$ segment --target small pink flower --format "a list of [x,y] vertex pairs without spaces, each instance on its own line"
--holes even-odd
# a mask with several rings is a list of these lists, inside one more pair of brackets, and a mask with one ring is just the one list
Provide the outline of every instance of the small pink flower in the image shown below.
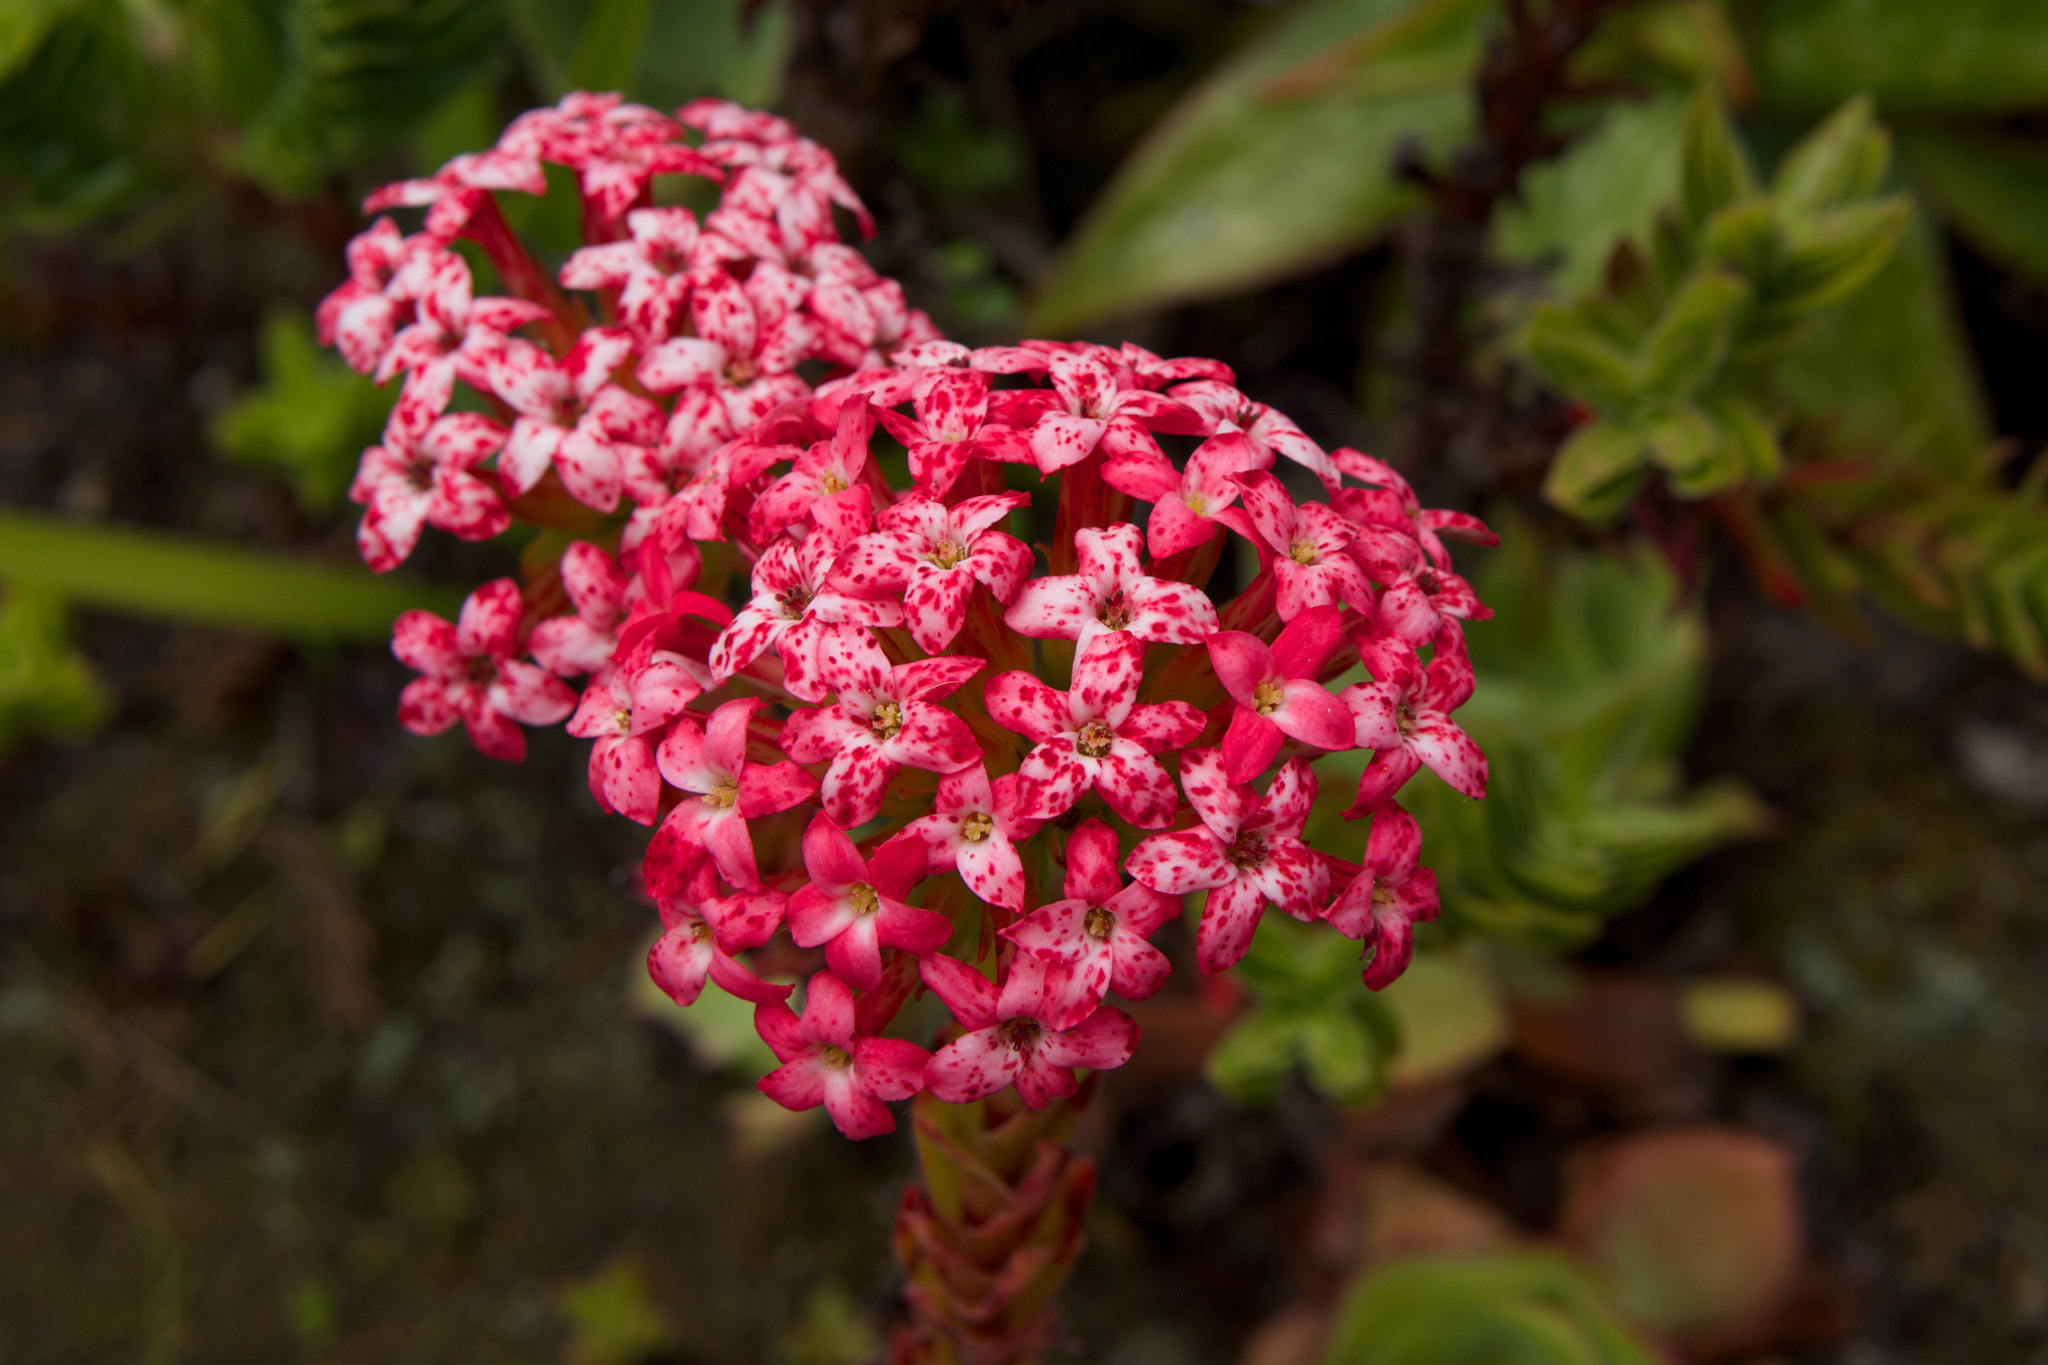
[[1102,472],[1103,480],[1128,495],[1153,504],[1147,528],[1148,548],[1155,560],[1210,541],[1220,524],[1253,541],[1256,535],[1247,512],[1233,505],[1242,493],[1233,476],[1266,468],[1272,458],[1240,433],[1231,432],[1208,439],[1191,455],[1184,471],[1176,469],[1163,455],[1152,451],[1124,453],[1106,459]]
[[566,728],[571,735],[594,740],[589,762],[589,787],[600,807],[645,825],[652,825],[658,812],[661,782],[655,759],[655,745],[670,722],[709,686],[708,672],[701,663],[673,652],[641,646],[600,682],[588,686]]
[[1371,956],[1363,978],[1369,989],[1382,989],[1402,974],[1412,955],[1412,925],[1436,919],[1440,907],[1435,873],[1419,866],[1421,835],[1415,819],[1397,804],[1390,801],[1373,810],[1365,864],[1324,916],[1341,935],[1363,941]]
[[1374,636],[1361,643],[1361,654],[1375,681],[1347,687],[1340,697],[1354,718],[1356,746],[1375,750],[1347,818],[1358,818],[1392,796],[1420,768],[1426,767],[1454,789],[1476,800],[1484,797],[1488,772],[1486,757],[1477,745],[1448,715],[1471,696],[1474,676],[1455,625],[1438,636],[1435,656],[1426,669],[1405,642],[1390,636]]
[[906,624],[920,648],[933,655],[949,647],[966,621],[970,595],[977,581],[985,585],[998,603],[1009,603],[1029,577],[1032,559],[1029,547],[995,527],[1016,507],[1029,503],[1027,493],[996,494],[965,499],[950,507],[916,492],[880,513],[875,532],[856,541],[842,562],[847,580],[862,591],[901,590]]
[[1078,654],[1099,634],[1125,631],[1139,640],[1184,644],[1198,643],[1219,626],[1215,607],[1205,594],[1190,585],[1149,577],[1140,566],[1141,533],[1134,525],[1122,523],[1106,529],[1084,528],[1075,533],[1079,571],[1073,575],[1040,578],[1025,584],[1005,614],[1006,625],[1028,637],[1074,639]]
[[1219,632],[1208,637],[1207,646],[1216,675],[1237,704],[1221,750],[1232,781],[1241,785],[1260,775],[1277,755],[1284,739],[1291,738],[1325,752],[1353,747],[1354,722],[1346,706],[1318,681],[1323,665],[1344,637],[1337,608],[1320,605],[1301,612],[1283,629],[1270,647],[1245,632]]
[[665,819],[648,848],[643,873],[649,885],[669,884],[708,857],[728,884],[751,891],[760,881],[748,821],[793,808],[814,797],[818,781],[794,762],[751,763],[746,754],[749,725],[764,699],[742,698],[723,703],[710,713],[701,730],[689,716],[670,730],[654,756],[661,778],[686,794]]
[[999,724],[1036,742],[1019,769],[1019,799],[1024,815],[1046,820],[1065,814],[1089,789],[1097,790],[1116,813],[1140,828],[1161,828],[1171,823],[1176,800],[1172,779],[1152,755],[1184,746],[1200,734],[1207,722],[1200,711],[1184,700],[1142,705],[1135,702],[1142,679],[1143,644],[1127,632],[1098,636],[1076,656],[1071,691],[1056,691],[1029,674],[1013,670],[989,680],[983,694],[989,714]]
[[1299,838],[1315,797],[1316,781],[1306,762],[1296,757],[1283,764],[1264,796],[1230,782],[1218,749],[1189,749],[1181,758],[1182,788],[1202,823],[1194,828],[1150,836],[1137,845],[1126,863],[1126,871],[1154,890],[1173,897],[1204,889],[1210,892],[1197,932],[1197,963],[1206,975],[1228,970],[1242,958],[1268,901],[1300,919],[1312,917],[1328,892],[1328,868]]
[[1053,350],[1048,357],[1048,375],[1060,405],[1040,418],[1027,434],[1034,461],[1042,476],[1079,463],[1099,447],[1108,455],[1158,451],[1152,431],[1197,434],[1208,429],[1200,417],[1176,399],[1137,385],[1117,352],[1098,347]]
[[891,627],[904,622],[901,602],[862,599],[835,569],[840,554],[827,535],[814,535],[799,544],[787,538],[776,540],[755,564],[752,581],[754,595],[712,647],[708,661],[715,681],[721,685],[772,646],[783,664],[783,684],[794,696],[807,701],[822,701],[831,689],[820,674],[820,653],[826,641],[855,634],[858,627]]
[[832,543],[843,547],[867,532],[873,521],[874,490],[866,481],[869,448],[868,439],[874,425],[874,413],[864,401],[843,406],[834,436],[814,444],[795,461],[794,467],[757,496],[749,513],[749,535],[756,543],[767,544],[792,525],[807,519],[828,535]]
[[350,241],[345,252],[351,277],[323,298],[316,311],[316,335],[321,346],[336,345],[346,363],[363,375],[375,374],[411,301],[393,287],[407,259],[423,247],[433,250],[433,244],[408,240],[387,216]]
[[930,1054],[910,1041],[856,1035],[856,1010],[851,987],[825,971],[811,977],[801,1019],[782,1002],[765,1002],[756,1006],[756,1028],[782,1065],[756,1083],[759,1091],[791,1111],[823,1106],[840,1132],[848,1138],[861,1139],[894,1132],[895,1120],[883,1102],[907,1099],[923,1087],[923,1073]]
[[395,420],[386,429],[382,444],[367,449],[348,493],[352,501],[367,506],[356,537],[363,560],[376,572],[387,572],[402,563],[415,548],[424,525],[430,524],[466,540],[487,540],[510,527],[510,515],[496,491],[474,472],[477,465],[497,451],[506,438],[505,427],[478,413],[456,413],[439,417],[417,435]]
[[623,328],[594,328],[585,332],[564,360],[558,363],[538,346],[516,341],[499,348],[490,359],[488,378],[491,390],[520,413],[498,465],[507,490],[518,495],[531,489],[552,464],[572,497],[595,510],[609,512],[617,506],[623,486],[621,443],[649,445],[660,439],[663,417],[657,405],[610,382],[613,374],[631,355],[633,340]]
[[1172,397],[1205,419],[1204,433],[1242,432],[1262,450],[1288,459],[1314,472],[1327,488],[1336,489],[1340,480],[1339,468],[1328,455],[1292,421],[1272,407],[1251,400],[1227,383],[1205,378],[1174,385],[1169,391]]
[[401,371],[407,376],[393,412],[393,423],[421,431],[448,407],[457,378],[478,388],[486,386],[493,362],[512,330],[550,316],[547,309],[523,300],[507,298],[472,299],[469,266],[459,255],[444,252],[418,296],[416,319],[395,334],[374,375],[380,385]]
[[767,943],[782,922],[784,899],[779,893],[763,891],[724,896],[714,896],[716,883],[707,864],[701,874],[668,894],[654,897],[665,931],[648,952],[648,970],[655,983],[678,1004],[688,1007],[699,997],[707,977],[733,996],[756,1004],[785,999],[793,988],[763,981],[736,960],[735,954]]
[[950,1103],[971,1103],[1014,1083],[1026,1106],[1036,1111],[1078,1089],[1074,1068],[1111,1069],[1128,1061],[1139,1035],[1138,1025],[1119,1009],[1098,1008],[1077,1025],[1062,1029],[1056,1021],[1056,1004],[1048,997],[1045,964],[1027,954],[1017,956],[1001,990],[972,967],[936,953],[919,961],[920,978],[943,1000],[966,1032],[936,1051],[925,1069],[925,1085],[935,1096]]
[[953,925],[944,915],[904,904],[900,898],[924,875],[924,849],[910,844],[887,844],[877,851],[872,862],[862,859],[850,836],[824,812],[808,825],[801,845],[810,882],[790,897],[786,914],[794,941],[801,947],[823,946],[832,974],[860,989],[876,989],[882,982],[882,950],[892,948],[920,955],[934,952],[951,937]]
[[424,675],[407,685],[400,698],[399,723],[416,735],[440,734],[460,720],[479,750],[490,756],[514,762],[524,758],[526,745],[520,726],[558,723],[575,708],[575,693],[537,665],[517,659],[522,602],[516,581],[503,577],[480,586],[466,598],[456,625],[422,609],[403,612],[394,625],[392,652],[402,662]]
[[563,551],[559,576],[576,614],[552,617],[536,624],[530,634],[528,646],[534,658],[558,676],[567,677],[602,674],[610,667],[618,644],[617,628],[625,613],[629,578],[612,557],[589,543],[577,541]]
[[583,247],[571,254],[558,275],[563,287],[582,290],[617,289],[619,317],[643,347],[652,347],[669,339],[678,323],[686,317],[699,234],[696,219],[686,207],[633,209],[625,216],[630,236],[624,240]]
[[1119,841],[1113,829],[1097,819],[1083,822],[1066,840],[1065,899],[1040,907],[1003,930],[1001,935],[1055,969],[1048,974],[1048,986],[1055,998],[1053,1023],[1069,1028],[1092,1014],[1110,989],[1129,1000],[1143,1000],[1156,992],[1170,974],[1170,962],[1147,941],[1165,922],[1181,913],[1182,899],[1157,892],[1139,882],[1125,885],[1119,873]]
[[855,629],[827,639],[820,649],[820,673],[825,686],[836,693],[836,704],[796,711],[786,723],[783,735],[784,750],[800,764],[830,760],[819,791],[826,812],[848,828],[862,824],[877,815],[888,784],[902,765],[946,775],[982,756],[964,720],[936,703],[985,666],[986,660],[967,656],[949,656],[892,666],[867,630]]
[[1025,884],[1022,862],[1014,842],[1036,833],[1042,822],[1018,814],[1016,792],[1018,779],[1013,773],[991,782],[985,767],[977,762],[940,778],[934,814],[911,821],[895,838],[920,842],[926,851],[928,872],[956,870],[972,892],[986,903],[1014,910],[1023,904]]
[[990,418],[990,387],[987,375],[973,369],[946,369],[935,372],[916,388],[913,405],[915,417],[906,417],[884,406],[878,415],[891,434],[904,444],[908,453],[910,473],[918,487],[936,498],[945,496],[972,457],[1020,463],[1031,459],[1031,447],[1023,432]]
[[1352,525],[1325,504],[1311,502],[1297,507],[1278,480],[1269,474],[1256,472],[1236,478],[1244,493],[1246,508],[1261,537],[1274,553],[1268,565],[1276,580],[1278,615],[1286,622],[1310,607],[1342,602],[1364,613],[1374,610],[1373,590],[1363,571],[1345,550],[1357,534]]

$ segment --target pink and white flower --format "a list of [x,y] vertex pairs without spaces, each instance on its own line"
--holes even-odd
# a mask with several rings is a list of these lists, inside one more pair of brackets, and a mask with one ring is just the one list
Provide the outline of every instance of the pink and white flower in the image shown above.
[[802,850],[809,883],[790,896],[786,913],[794,942],[803,947],[823,946],[830,971],[842,980],[861,989],[877,989],[882,983],[882,951],[891,948],[921,956],[934,952],[952,936],[953,926],[944,915],[905,904],[900,898],[924,875],[924,849],[910,844],[883,845],[871,862],[862,858],[848,833],[823,812],[813,819],[803,837]]
[[828,638],[820,649],[820,673],[825,686],[837,694],[834,705],[799,710],[786,721],[782,740],[785,751],[800,764],[830,761],[819,788],[824,810],[844,826],[854,827],[874,818],[896,773],[903,765],[940,774],[956,771],[982,756],[961,716],[936,704],[986,665],[983,659],[952,655],[893,666],[867,630],[855,629]]
[[1142,537],[1137,527],[1124,522],[1106,529],[1084,528],[1075,533],[1079,571],[1073,575],[1039,578],[1024,585],[1005,614],[1006,625],[1028,637],[1074,639],[1078,654],[1099,634],[1124,631],[1139,640],[1181,644],[1198,643],[1219,626],[1215,607],[1201,590],[1182,583],[1150,577],[1142,571],[1140,552]]
[[1129,1000],[1143,1000],[1154,994],[1170,975],[1170,961],[1147,941],[1164,923],[1180,914],[1183,901],[1136,882],[1126,885],[1119,873],[1120,847],[1116,833],[1100,820],[1088,820],[1073,831],[1066,843],[1065,899],[1044,905],[1002,930],[1002,936],[1054,969],[1047,976],[1053,1024],[1068,1028],[1092,1015],[1110,990]]
[[418,433],[394,419],[387,427],[382,444],[367,449],[349,491],[350,500],[367,507],[357,532],[357,546],[366,564],[379,574],[398,567],[414,550],[424,525],[430,524],[466,540],[486,540],[508,529],[511,515],[494,489],[475,473],[476,466],[496,452],[505,441],[506,428],[481,414],[459,413],[442,416]]
[[934,813],[911,821],[896,838],[921,842],[926,852],[927,872],[956,871],[972,892],[984,902],[1013,910],[1021,908],[1025,895],[1024,870],[1015,843],[1036,833],[1042,822],[1022,816],[1018,810],[1016,774],[990,781],[985,766],[976,762],[940,778]]
[[998,603],[1008,605],[1028,578],[1032,560],[1030,549],[996,527],[1012,510],[1029,502],[1027,493],[994,494],[964,499],[951,507],[915,491],[877,516],[878,530],[856,542],[842,561],[848,581],[864,592],[897,589],[902,595],[906,624],[919,647],[934,655],[950,646],[967,620],[969,598],[976,582],[983,584]]
[[587,688],[566,728],[571,735],[594,740],[587,773],[591,792],[601,807],[644,825],[653,825],[659,806],[661,783],[654,750],[667,726],[710,685],[705,665],[669,650],[654,649],[643,644],[607,675]]
[[757,1083],[758,1090],[789,1110],[806,1110],[822,1105],[841,1134],[859,1140],[892,1132],[896,1124],[885,1102],[905,1100],[923,1088],[923,1072],[931,1054],[907,1040],[856,1036],[856,1011],[852,988],[828,972],[811,977],[801,1018],[778,1000],[756,1006],[756,1028],[782,1065]]
[[533,488],[552,465],[572,498],[601,512],[616,508],[623,486],[621,442],[648,446],[660,439],[664,419],[657,405],[612,383],[612,377],[632,353],[633,339],[622,327],[588,330],[559,364],[538,346],[516,341],[496,349],[490,360],[488,377],[490,389],[520,414],[498,463],[500,475],[509,493],[522,494]]
[[482,585],[467,597],[455,625],[430,612],[414,609],[401,614],[394,626],[392,652],[403,663],[424,675],[407,685],[400,697],[399,722],[415,735],[440,734],[460,720],[478,749],[490,756],[516,762],[524,757],[527,742],[519,726],[553,724],[566,718],[575,707],[575,693],[536,664],[520,660],[521,597],[513,579],[501,578]]
[[1390,636],[1371,637],[1361,644],[1361,655],[1375,681],[1348,686],[1339,697],[1353,715],[1356,747],[1375,750],[1346,818],[1358,818],[1389,798],[1424,766],[1460,793],[1477,800],[1484,797],[1488,771],[1484,752],[1449,716],[1470,696],[1475,680],[1455,625],[1438,636],[1435,656],[1425,668],[1405,642]]
[[1340,603],[1369,614],[1375,606],[1372,587],[1361,567],[1345,550],[1357,534],[1352,525],[1325,504],[1311,502],[1297,507],[1278,480],[1269,474],[1256,472],[1236,478],[1244,493],[1246,509],[1260,536],[1273,553],[1268,566],[1276,579],[1277,611],[1284,622],[1312,607]]
[[748,821],[798,807],[816,795],[818,780],[794,762],[761,763],[748,759],[749,729],[764,699],[742,698],[720,704],[705,720],[701,729],[689,718],[669,730],[654,759],[662,779],[685,795],[668,814],[648,849],[644,872],[649,885],[672,882],[708,858],[726,882],[743,890],[754,890],[761,884]]
[[704,874],[654,899],[665,931],[650,948],[647,961],[651,979],[680,1006],[694,1004],[708,979],[736,998],[756,1003],[786,999],[792,987],[765,982],[737,960],[735,954],[766,944],[783,921],[784,898],[776,892],[754,892],[723,896],[715,895],[716,881],[706,866]]
[[1363,982],[1371,989],[1382,989],[1402,974],[1412,957],[1412,925],[1436,919],[1439,907],[1436,877],[1431,870],[1419,866],[1421,835],[1415,819],[1397,804],[1390,801],[1373,810],[1364,865],[1328,910],[1325,919],[1343,936],[1363,941],[1370,956]]
[[1096,1009],[1077,1025],[1061,1028],[1056,1018],[1056,1003],[1047,996],[1045,965],[1027,955],[1014,961],[1001,987],[958,960],[935,954],[921,959],[918,969],[925,984],[944,1001],[965,1032],[935,1052],[925,1070],[925,1086],[939,1098],[951,1103],[971,1103],[1013,1084],[1027,1107],[1036,1110],[1078,1089],[1074,1068],[1111,1069],[1128,1061],[1140,1033],[1131,1017],[1113,1008]]
[[1192,704],[1182,701],[1139,705],[1136,700],[1142,677],[1143,644],[1127,633],[1097,636],[1075,659],[1072,690],[1063,693],[1018,670],[989,679],[984,696],[989,715],[1001,726],[1035,741],[1019,770],[1021,811],[1030,818],[1053,819],[1067,812],[1088,790],[1096,790],[1118,815],[1141,828],[1161,828],[1171,823],[1176,801],[1173,781],[1153,755],[1186,746],[1202,732],[1207,720]]
[[1300,840],[1317,788],[1308,764],[1298,757],[1283,764],[1264,796],[1230,782],[1218,749],[1187,750],[1181,761],[1182,787],[1202,824],[1189,829],[1150,836],[1137,846],[1126,863],[1126,871],[1153,890],[1172,896],[1205,890],[1210,893],[1197,930],[1197,962],[1205,975],[1227,970],[1242,958],[1268,902],[1299,918],[1312,918],[1324,903],[1329,877],[1327,866]]
[[1233,783],[1250,782],[1272,763],[1285,739],[1293,739],[1320,751],[1352,748],[1354,725],[1349,708],[1322,685],[1318,675],[1344,637],[1338,610],[1329,605],[1305,609],[1283,628],[1271,647],[1245,632],[1218,632],[1207,639],[1208,652],[1218,678],[1237,704],[1220,750]]

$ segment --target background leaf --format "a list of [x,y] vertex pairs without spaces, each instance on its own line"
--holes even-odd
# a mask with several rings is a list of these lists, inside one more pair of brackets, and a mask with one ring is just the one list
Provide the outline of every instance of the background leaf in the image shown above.
[[2011,109],[2048,102],[2048,28],[2037,0],[1746,0],[1737,7],[1738,26],[1766,100],[1802,109],[1827,105],[1866,91],[1893,112],[1913,105],[1988,111]]
[[2048,286],[2048,150],[2035,143],[1921,127],[1902,130],[1899,141],[1900,157],[1916,186],[1935,200],[1962,234],[1988,255]]
[[1487,6],[1483,0],[1317,0],[1282,19],[1182,102],[1129,158],[1072,238],[1037,300],[1030,326],[1051,336],[1108,315],[1247,288],[1356,248],[1423,201],[1393,174],[1396,151],[1411,139],[1425,149],[1443,149],[1463,136],[1472,120],[1469,86]]

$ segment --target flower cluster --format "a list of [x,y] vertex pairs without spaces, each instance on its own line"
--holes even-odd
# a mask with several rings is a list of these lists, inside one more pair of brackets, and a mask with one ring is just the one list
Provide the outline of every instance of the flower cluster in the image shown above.
[[[406,688],[399,719],[420,735],[462,723],[485,753],[519,758],[526,726],[559,722],[591,742],[589,787],[600,806],[654,829],[642,873],[665,927],[648,960],[655,981],[684,1005],[711,983],[756,1005],[758,1028],[782,1064],[760,1086],[789,1107],[823,1106],[850,1137],[891,1130],[889,1102],[922,1091],[963,1103],[1012,1085],[1032,1108],[1074,1091],[1076,1068],[1112,1068],[1129,1058],[1138,1029],[1108,998],[1145,999],[1169,974],[1150,937],[1203,891],[1195,954],[1207,974],[1233,967],[1269,906],[1361,941],[1374,988],[1402,972],[1414,923],[1436,914],[1435,884],[1396,792],[1422,766],[1473,798],[1484,794],[1486,759],[1450,717],[1473,688],[1460,623],[1488,614],[1451,565],[1442,537],[1492,543],[1476,519],[1422,508],[1399,473],[1357,450],[1325,451],[1283,415],[1239,392],[1221,362],[1059,341],[973,349],[947,341],[839,236],[840,219],[869,224],[829,154],[776,117],[702,100],[667,116],[605,95],[578,94],[516,120],[494,148],[374,194],[365,208],[425,207],[417,234],[381,217],[349,247],[350,278],[321,305],[320,333],[363,373],[404,380],[387,429],[354,482],[364,559],[384,571],[408,556],[426,523],[477,540],[520,520],[552,529],[550,562],[479,587],[454,625],[418,611],[399,620],[393,649],[423,676]],[[497,194],[545,192],[544,162],[575,173],[587,245],[545,272],[506,225]],[[1303,842],[1324,755],[1372,751],[1345,814],[1371,821],[1358,863]],[[920,985],[946,1004],[956,1025],[934,1053],[886,1032]],[[715,180],[718,205],[703,216],[657,203],[658,176]],[[478,295],[471,259],[481,253],[506,296]],[[812,970],[798,1014],[774,977]]]

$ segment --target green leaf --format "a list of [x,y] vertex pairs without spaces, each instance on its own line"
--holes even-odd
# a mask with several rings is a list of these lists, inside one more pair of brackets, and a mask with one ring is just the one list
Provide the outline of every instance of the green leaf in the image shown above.
[[1770,201],[1758,198],[1727,205],[1713,214],[1703,227],[1700,238],[1701,256],[1725,263],[1752,278],[1769,271],[1780,249],[1782,238],[1778,214]]
[[222,453],[238,463],[273,472],[290,481],[301,505],[314,512],[332,506],[349,485],[364,447],[377,442],[396,389],[381,389],[318,346],[302,310],[282,307],[265,315],[260,344],[264,384],[225,407],[209,425],[209,438]]
[[1900,155],[1916,186],[1933,198],[1964,237],[1986,254],[2031,277],[2036,284],[2048,284],[2048,152],[2037,143],[1921,127],[1901,132]]
[[1783,454],[1775,425],[1757,405],[1743,397],[1716,393],[1700,400],[1701,407],[1719,427],[1723,440],[1740,458],[1746,478],[1767,482],[1776,479],[1783,469]]
[[1697,86],[1685,109],[1681,129],[1680,211],[1685,224],[1696,233],[1716,211],[1755,192],[1755,177],[1746,152],[1738,140],[1716,87],[1707,82]]
[[1478,1257],[1412,1257],[1391,1261],[1370,1272],[1347,1294],[1336,1320],[1322,1365],[1653,1365],[1655,1357],[1627,1331],[1600,1287],[1573,1263],[1551,1252],[1517,1251]]
[[134,614],[248,630],[307,643],[386,641],[397,614],[411,607],[427,607],[452,617],[461,600],[460,590],[376,576],[361,568],[331,568],[241,548],[153,532],[73,522],[16,510],[0,510],[0,581],[48,589],[79,603]]
[[0,8],[0,78],[10,74],[33,57],[51,28],[59,19],[78,8],[85,0],[11,0]]
[[1558,261],[1551,282],[1557,292],[1568,297],[1596,287],[1616,243],[1626,240],[1648,241],[1657,213],[1677,197],[1680,171],[1679,134],[1685,103],[1669,95],[1643,101],[1617,101],[1604,109],[1594,127],[1578,136],[1557,159],[1536,162],[1523,177],[1520,197],[1496,213],[1493,224],[1495,250],[1502,258],[1519,262]]
[[504,25],[503,0],[288,0],[284,17],[284,70],[275,90],[248,128],[233,158],[241,169],[277,194],[307,194],[336,169],[374,154],[499,59]]
[[1759,326],[1766,328],[1793,323],[1858,289],[1882,268],[1913,219],[1912,203],[1902,195],[1885,200],[1844,205],[1808,220],[1795,231],[1760,288]]
[[630,81],[643,45],[653,0],[590,0],[568,75],[574,88],[591,91],[622,91]]
[[1256,1104],[1271,1098],[1293,1073],[1297,1055],[1296,1033],[1292,1019],[1271,1011],[1257,1010],[1234,1023],[1211,1052],[1205,1064],[1205,1075],[1218,1090],[1240,1104]]
[[1671,300],[1643,343],[1643,388],[1647,393],[1664,398],[1688,398],[1711,383],[1718,375],[1751,296],[1749,281],[1725,266],[1705,264]]
[[24,735],[36,734],[72,739],[91,733],[103,723],[111,708],[111,696],[87,660],[69,647],[63,601],[47,591],[16,584],[0,595],[0,755],[7,754]]
[[1881,455],[1947,478],[1971,480],[1990,437],[1990,423],[1969,344],[1957,319],[1939,241],[1924,223],[1914,223],[1870,283],[1812,319],[1771,373],[1773,387],[1798,411],[1822,420],[1820,431],[1833,451],[1854,455]]
[[2012,111],[2048,102],[2048,27],[2035,0],[1754,0],[1742,0],[1736,8],[1741,33],[1766,100],[1788,108],[1814,109],[1866,92],[1891,111],[1919,107],[1949,111]]
[[1889,133],[1875,124],[1871,99],[1861,95],[1848,101],[1785,155],[1772,178],[1771,198],[1791,215],[1813,213],[1849,199],[1870,196],[1881,186],[1890,160]]
[[1523,345],[1530,362],[1559,390],[1605,411],[1629,407],[1644,391],[1643,377],[1635,358],[1615,346],[1580,312],[1545,304],[1534,311],[1523,337]]
[[1431,152],[1450,146],[1471,127],[1470,80],[1478,57],[1480,24],[1492,8],[1483,0],[1314,0],[1280,20],[1174,108],[1128,159],[1068,244],[1035,304],[1030,327],[1043,335],[1064,333],[1093,318],[1249,288],[1350,251],[1380,235],[1395,218],[1422,202],[1417,191],[1394,176],[1395,152],[1412,142]]
[[1506,1046],[1509,1022],[1501,993],[1489,974],[1463,957],[1447,953],[1417,951],[1405,973],[1379,993],[1399,1041],[1390,1075],[1397,1084],[1449,1079],[1486,1062]]
[[1566,513],[1591,521],[1608,521],[1619,514],[1636,493],[1646,475],[1647,445],[1642,435],[1613,421],[1597,420],[1579,427],[1560,449],[1546,477],[1543,489],[1545,499]]

